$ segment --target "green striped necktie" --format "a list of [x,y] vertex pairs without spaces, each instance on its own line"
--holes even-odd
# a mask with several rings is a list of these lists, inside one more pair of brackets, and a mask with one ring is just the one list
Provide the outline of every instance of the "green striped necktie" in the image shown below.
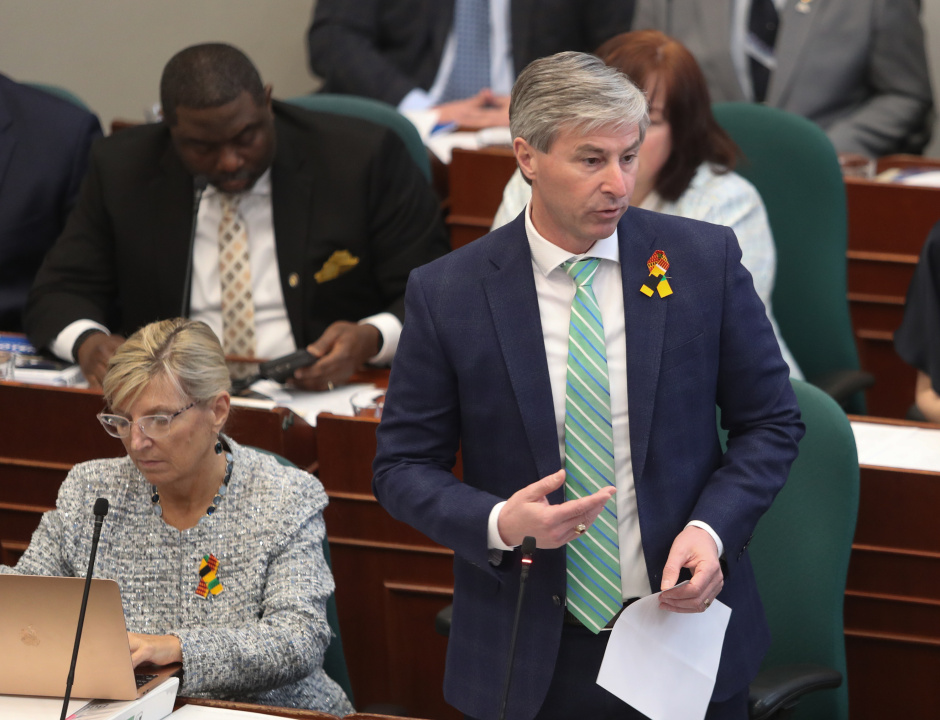
[[[603,323],[592,285],[600,260],[595,257],[565,263],[563,267],[577,287],[571,311],[567,365],[565,437],[566,500],[580,499],[614,483],[614,459],[608,371]],[[587,627],[597,634],[622,608],[622,599],[616,502],[612,497],[592,525],[582,534],[567,545],[567,608]]]

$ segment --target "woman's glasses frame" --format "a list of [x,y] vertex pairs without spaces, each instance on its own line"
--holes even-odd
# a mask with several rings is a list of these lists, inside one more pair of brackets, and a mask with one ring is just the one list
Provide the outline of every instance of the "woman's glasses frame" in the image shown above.
[[130,436],[132,425],[136,424],[143,434],[151,439],[158,439],[168,434],[173,420],[181,414],[195,406],[198,402],[194,401],[187,406],[172,414],[156,414],[142,417],[135,421],[123,416],[101,412],[96,416],[106,432],[113,437],[123,439]]

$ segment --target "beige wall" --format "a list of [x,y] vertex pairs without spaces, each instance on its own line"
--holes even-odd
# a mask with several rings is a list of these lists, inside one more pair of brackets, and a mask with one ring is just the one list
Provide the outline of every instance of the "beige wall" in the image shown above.
[[[305,35],[313,9],[314,0],[0,0],[0,71],[18,80],[31,80],[63,85],[77,93],[97,112],[106,128],[113,118],[143,119],[144,110],[158,100],[158,79],[164,63],[176,51],[192,43],[214,40],[227,41],[245,50],[259,68],[265,82],[273,83],[278,98],[309,92],[316,85],[306,66]],[[935,93],[940,97],[940,0],[921,0]],[[928,154],[940,157],[940,123],[939,119]]]
[[79,95],[99,116],[106,129],[114,118],[144,120],[144,110],[157,101],[160,72],[170,56],[183,47],[203,41],[224,41],[240,47],[254,60],[265,82],[273,83],[276,97],[287,97],[309,92],[315,85],[306,65],[305,37],[313,6],[312,0],[0,0],[0,71],[14,79],[63,85]]

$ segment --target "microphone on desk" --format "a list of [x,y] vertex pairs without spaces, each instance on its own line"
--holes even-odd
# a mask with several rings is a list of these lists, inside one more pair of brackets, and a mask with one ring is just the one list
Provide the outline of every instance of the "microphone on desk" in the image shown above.
[[67,713],[73,683],[88,598],[100,534],[104,518],[109,512],[109,501],[105,498],[98,498],[95,502],[93,509],[95,521],[89,564],[87,569],[76,634],[60,719],[65,720]]
[[187,264],[184,279],[183,297],[181,306],[180,317],[188,317],[190,308],[194,245],[197,227],[198,213],[204,191],[208,183],[207,177],[203,175],[196,175],[193,180],[194,187],[193,192],[193,214],[188,249]]
[[508,661],[499,713],[499,720],[504,720],[506,707],[510,689],[516,640],[526,582],[533,560],[533,555],[536,548],[536,539],[531,536],[525,536],[521,545],[522,561],[522,567],[516,609],[512,627]]

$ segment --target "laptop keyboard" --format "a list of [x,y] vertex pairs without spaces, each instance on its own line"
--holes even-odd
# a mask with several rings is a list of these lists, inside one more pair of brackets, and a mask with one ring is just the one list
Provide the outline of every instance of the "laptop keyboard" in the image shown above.
[[136,687],[139,689],[147,683],[158,676],[154,674],[135,674]]

